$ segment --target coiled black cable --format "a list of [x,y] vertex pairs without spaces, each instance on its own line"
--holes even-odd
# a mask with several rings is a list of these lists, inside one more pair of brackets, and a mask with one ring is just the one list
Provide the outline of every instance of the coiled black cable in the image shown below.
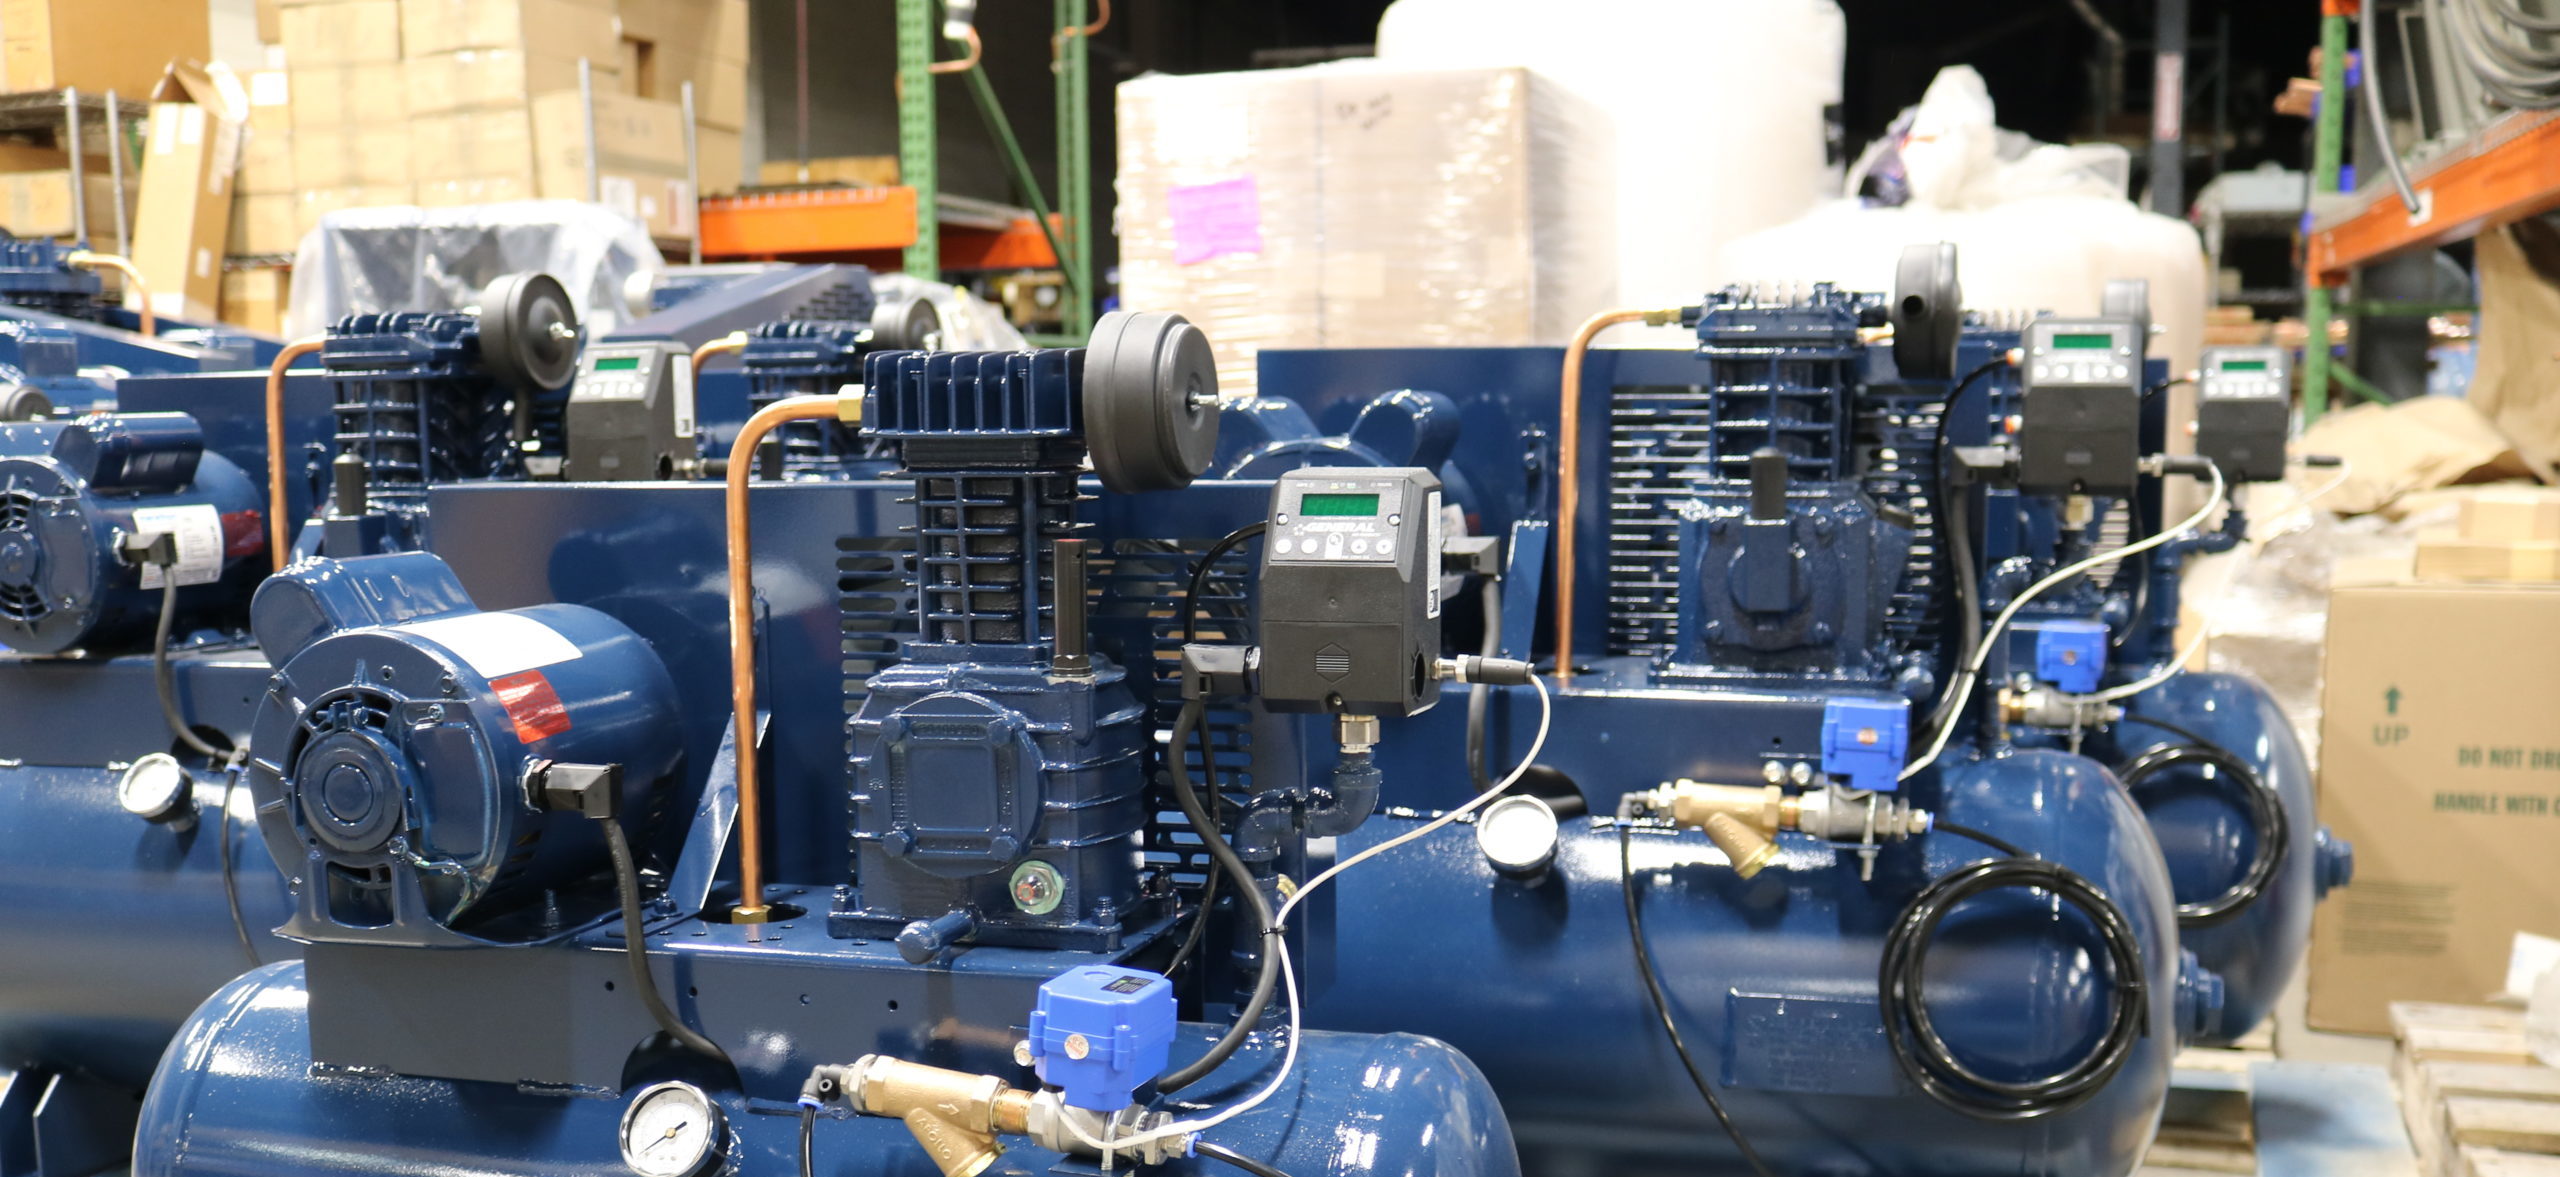
[[1970,371],[1954,387],[1942,404],[1932,435],[1931,452],[1935,464],[1932,512],[1941,539],[1948,551],[1950,574],[1955,594],[1959,629],[1957,649],[1948,665],[1951,672],[1928,719],[1925,735],[1914,743],[1915,748],[1929,745],[1939,727],[1957,721],[1952,709],[1958,694],[1957,681],[1983,636],[1978,577],[1971,545],[1969,514],[1953,483],[1951,452],[1947,442],[1949,421],[1957,415],[1963,396],[1983,376],[2009,363],[2004,353]]
[[1669,1008],[1644,931],[1631,857],[1631,826],[1622,822],[1619,827],[1622,887],[1628,924],[1640,975],[1658,1020],[1688,1075],[1720,1126],[1757,1177],[1773,1177],[1770,1171],[1727,1112],[1720,1099],[1692,1055]]
[[2267,893],[2284,863],[2290,840],[2290,822],[2284,800],[2274,787],[2249,764],[2216,743],[2182,727],[2145,716],[2127,715],[2125,721],[2156,727],[2185,742],[2155,745],[2126,761],[2116,772],[2127,791],[2137,793],[2167,769],[2184,765],[2206,766],[2236,782],[2246,801],[2257,841],[2247,870],[2230,888],[2209,901],[2178,904],[2177,913],[2181,928],[2210,927],[2229,921]]
[[[1963,827],[1940,822],[1936,829],[1981,841],[2007,856],[1968,863],[1931,882],[1903,911],[1885,938],[1878,981],[1888,1045],[1902,1073],[1939,1103],[1971,1117],[1989,1121],[2022,1121],[2069,1110],[2097,1094],[2124,1064],[2147,1029],[2147,986],[2140,944],[2122,911],[2093,883],[2063,865],[2023,855],[2012,844]],[[2001,1080],[1983,1074],[1959,1060],[1931,1019],[1925,991],[1927,952],[1939,926],[1953,909],[1969,898],[2006,887],[2043,891],[2082,911],[2099,933],[2108,962],[2107,1030],[2084,1056],[2061,1071],[2024,1081]]]

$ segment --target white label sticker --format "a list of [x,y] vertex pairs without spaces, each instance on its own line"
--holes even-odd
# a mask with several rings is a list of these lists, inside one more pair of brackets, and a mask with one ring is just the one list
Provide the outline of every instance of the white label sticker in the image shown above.
[[405,632],[428,639],[463,660],[485,678],[493,678],[573,660],[581,656],[579,649],[565,636],[534,619],[517,614],[500,612],[433,620],[398,627]]
[[679,352],[671,356],[673,367],[673,432],[678,439],[690,439],[696,435],[696,415],[694,377],[690,354]]
[[1427,618],[1437,619],[1441,614],[1442,588],[1438,572],[1442,559],[1445,522],[1442,511],[1442,493],[1435,489],[1427,496],[1428,539],[1420,573],[1428,579]]
[[[175,580],[181,586],[209,583],[220,578],[225,547],[218,508],[207,503],[182,506],[137,508],[132,515],[137,536],[164,533],[172,536],[176,547]],[[140,568],[140,587],[155,590],[164,586],[162,567],[147,563]]]

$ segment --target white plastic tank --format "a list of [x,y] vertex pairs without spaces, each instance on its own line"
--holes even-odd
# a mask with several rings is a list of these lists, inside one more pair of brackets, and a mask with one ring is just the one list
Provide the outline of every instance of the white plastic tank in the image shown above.
[[[1381,60],[1405,66],[1528,66],[1615,116],[1618,253],[1591,262],[1618,271],[1618,305],[1656,307],[1690,304],[1731,279],[1717,268],[1724,242],[1801,216],[1839,185],[1837,110],[1841,100],[1846,21],[1834,0],[1583,0],[1560,8],[1549,0],[1395,0],[1379,22],[1376,51]],[[1686,332],[1622,328],[1607,337],[1612,345],[1679,345]]]
[[[1987,88],[1969,66],[1942,71],[1917,108],[1899,157],[1911,191],[1907,204],[1866,208],[1855,198],[1835,198],[1789,223],[1728,241],[1716,270],[1730,281],[1782,285],[1827,281],[1852,290],[1890,290],[1899,253],[1908,243],[1956,242],[1966,305],[1979,310],[2097,314],[2106,281],[2123,278],[2147,279],[2155,334],[2150,353],[2169,360],[2174,373],[2196,366],[2210,284],[2199,233],[2184,220],[2144,211],[2125,197],[2124,178],[2130,164],[2119,146],[2049,146],[1997,128]],[[2180,388],[2172,405],[2189,395]]]

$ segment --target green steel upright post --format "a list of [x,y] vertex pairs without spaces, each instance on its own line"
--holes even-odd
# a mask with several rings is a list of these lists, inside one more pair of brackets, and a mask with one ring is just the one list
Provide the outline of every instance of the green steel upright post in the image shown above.
[[[2311,175],[2314,207],[2320,194],[2340,192],[2345,115],[2350,102],[2345,79],[2345,63],[2348,50],[2348,17],[2334,0],[2325,0],[2321,30],[2321,72]],[[2317,420],[2328,408],[2332,365],[2329,340],[2334,295],[2318,274],[2306,273],[2305,324],[2309,334],[2305,342],[2303,415],[2306,425]]]
[[1088,103],[1087,0],[1055,0],[1059,44],[1056,81],[1059,204],[1064,220],[1067,252],[1058,259],[1068,278],[1062,328],[1067,335],[1080,339],[1089,333],[1098,303],[1090,210],[1091,147]]
[[939,248],[936,79],[929,68],[935,58],[936,25],[935,0],[897,0],[896,14],[897,82],[900,176],[902,184],[914,190],[916,201],[916,239],[904,251],[903,270],[925,280],[939,280]]

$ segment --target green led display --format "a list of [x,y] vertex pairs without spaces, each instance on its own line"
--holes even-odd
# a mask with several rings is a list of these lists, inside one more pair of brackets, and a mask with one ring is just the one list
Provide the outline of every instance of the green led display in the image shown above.
[[2052,337],[2052,346],[2057,349],[2080,350],[2104,350],[2113,347],[2113,336],[2105,333],[2058,333]]
[[2220,370],[2226,372],[2264,372],[2268,370],[2268,362],[2264,360],[2226,360],[2221,363]]
[[629,356],[603,357],[598,359],[594,365],[594,370],[600,372],[637,370],[641,364],[641,357],[636,355]]
[[1374,493],[1305,493],[1300,500],[1300,511],[1304,516],[1349,517],[1368,517],[1377,514],[1381,495]]

